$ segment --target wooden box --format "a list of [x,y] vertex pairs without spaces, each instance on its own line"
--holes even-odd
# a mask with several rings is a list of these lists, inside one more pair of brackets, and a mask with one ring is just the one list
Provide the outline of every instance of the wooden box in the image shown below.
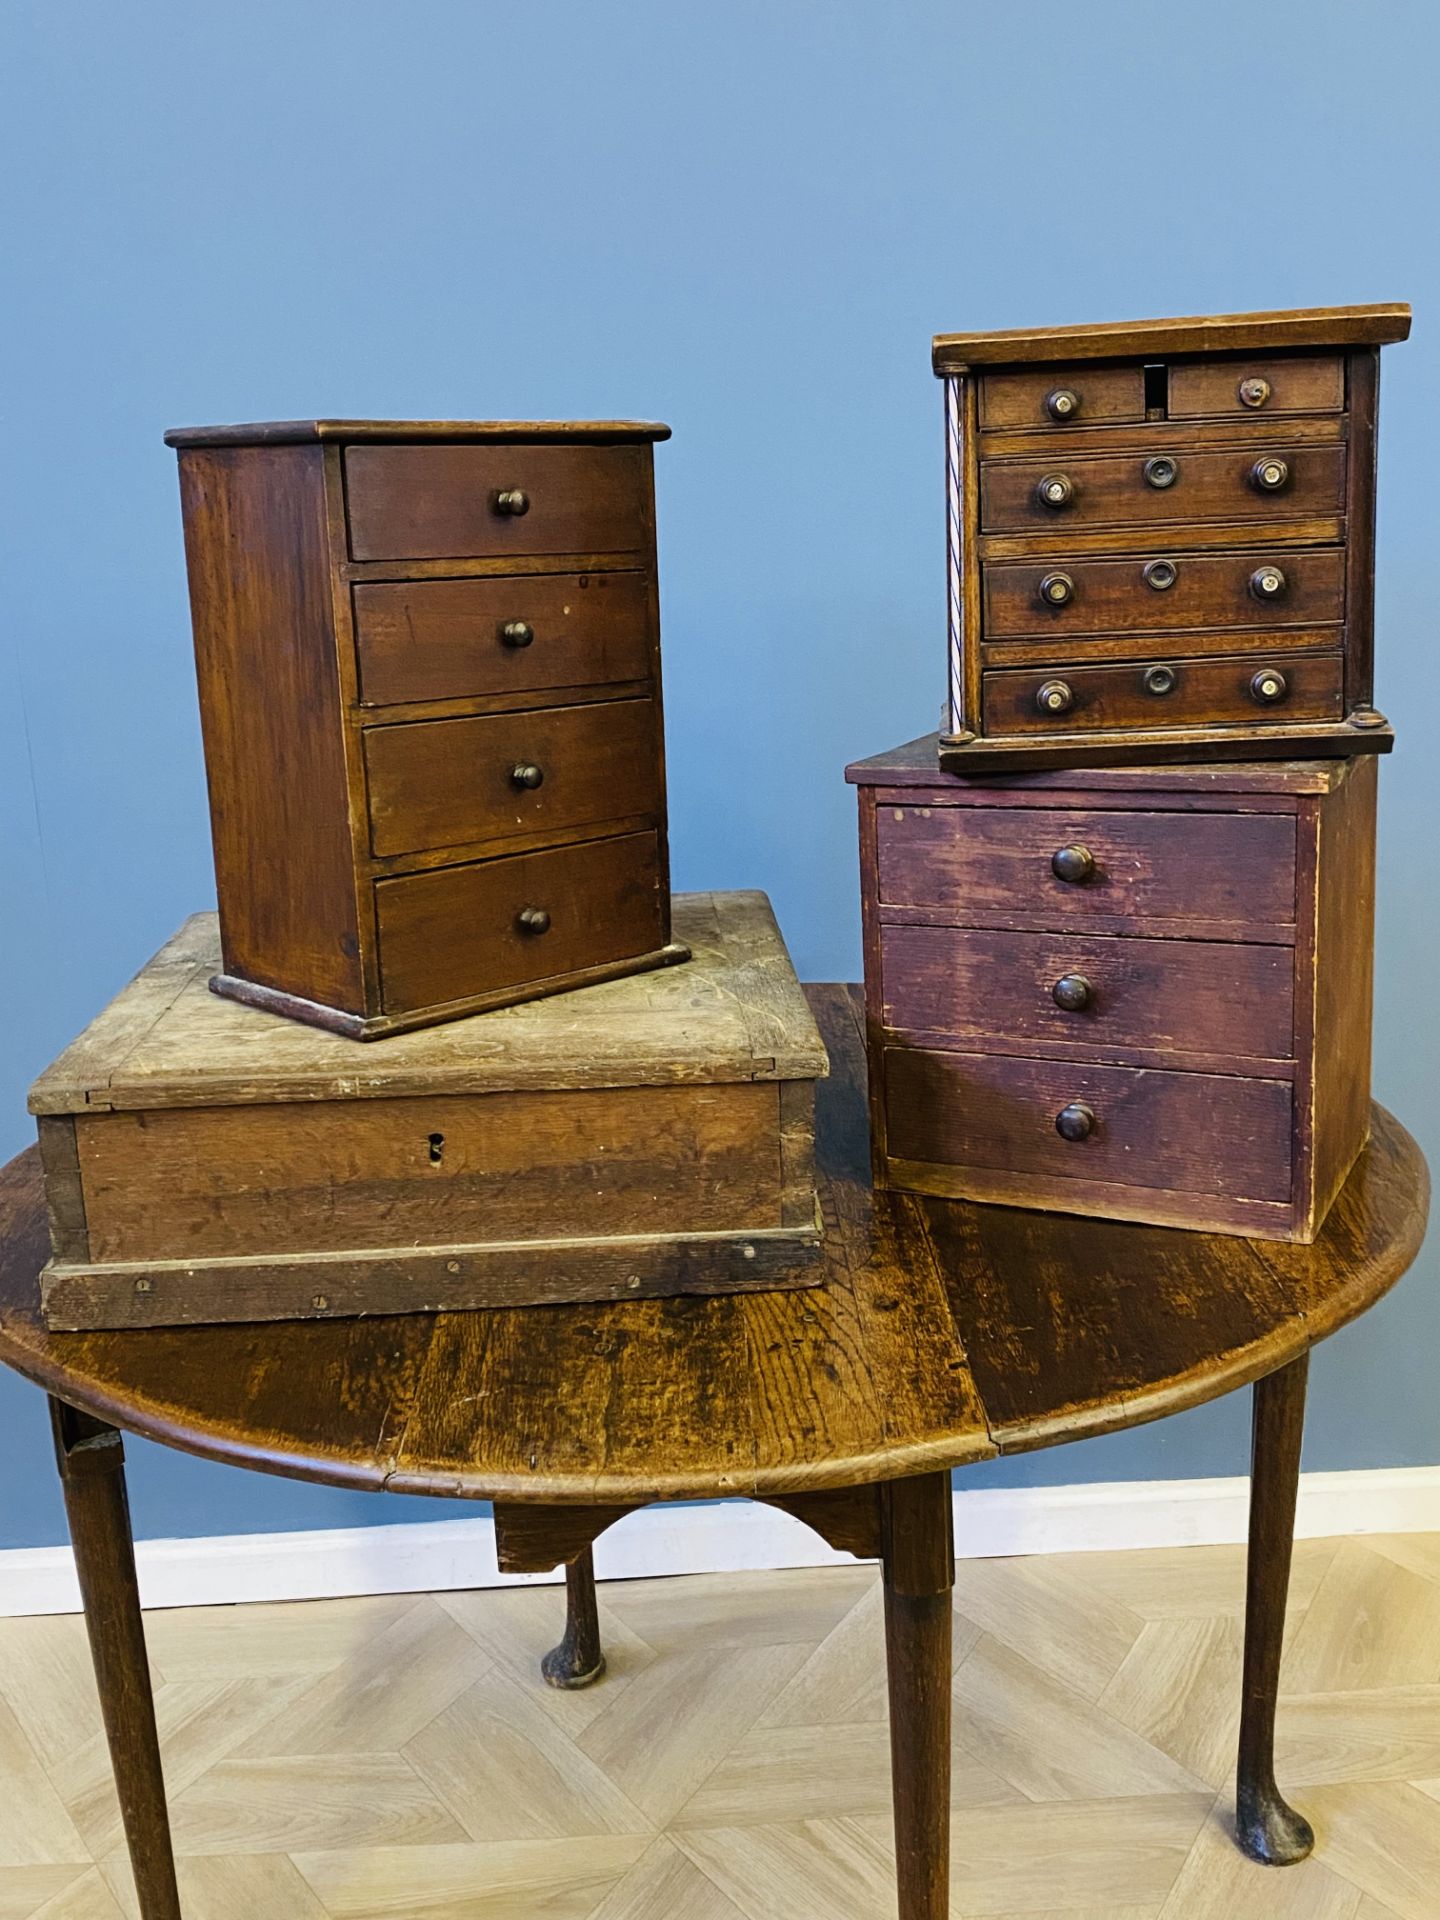
[[278,1319],[794,1287],[820,1279],[813,1145],[814,1081],[827,1071],[826,1054],[764,894],[681,895],[675,902],[677,930],[694,951],[693,963],[407,1035],[360,1054],[345,1038],[269,1017],[206,991],[219,954],[215,915],[196,915],[33,1087],[55,1249],[41,1286],[46,1323],[56,1329]]
[[1326,762],[1044,773],[978,781],[936,772],[934,735],[848,769],[859,798],[868,1041],[876,1183],[919,1192],[1287,1240],[1312,1241],[1368,1134],[1376,760],[1368,756]]
[[950,686],[939,761],[949,771],[1309,757],[1389,750],[1393,733],[1372,704],[1375,449],[1379,346],[1408,336],[1410,308],[1399,305],[936,337],[932,363],[945,383]]
[[685,958],[671,934],[657,605],[652,443],[669,434],[659,425],[320,421],[171,431],[179,465],[224,956],[215,991],[363,1040]]

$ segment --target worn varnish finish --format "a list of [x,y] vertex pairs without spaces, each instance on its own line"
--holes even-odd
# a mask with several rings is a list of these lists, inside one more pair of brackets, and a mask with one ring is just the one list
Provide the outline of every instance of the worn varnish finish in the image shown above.
[[[178,454],[223,940],[216,992],[363,1040],[685,958],[670,932],[652,450],[669,429],[644,423],[295,422],[171,432]],[[607,889],[600,861],[565,935],[553,928],[557,905],[526,896],[530,873],[505,864],[520,851],[594,848],[631,834],[619,886]],[[407,938],[440,950],[434,966],[415,966],[404,951]]]
[[1409,308],[1391,305],[936,338],[933,366],[946,383],[950,688],[939,762],[948,771],[1353,755],[1389,750],[1393,734],[1372,704],[1376,398],[1379,346],[1408,336]]
[[198,916],[36,1085],[55,1256],[43,1282],[52,1326],[144,1325],[634,1297],[806,1284],[817,1277],[813,1085],[826,1056],[763,894],[683,896],[676,909],[698,956],[690,969],[619,980],[576,1003],[552,1000],[393,1040],[358,1075],[349,1041],[235,1008],[205,991],[215,957],[213,916]]
[[[901,1920],[945,1920],[947,1887],[952,1466],[1139,1423],[1257,1380],[1255,1510],[1239,1799],[1242,1844],[1275,1859],[1297,1856],[1305,1834],[1280,1798],[1270,1765],[1305,1359],[1311,1345],[1373,1304],[1411,1261],[1423,1235],[1429,1184],[1415,1143],[1383,1112],[1315,1245],[1304,1248],[870,1191],[860,1003],[851,989],[810,989],[835,1068],[818,1097],[826,1286],[807,1294],[326,1322],[78,1334],[46,1333],[38,1315],[38,1275],[48,1253],[39,1161],[33,1149],[0,1173],[0,1357],[81,1411],[62,1414],[119,1490],[117,1423],[205,1456],[340,1485],[495,1499],[501,1560],[518,1568],[568,1565],[568,1633],[546,1668],[557,1683],[584,1683],[602,1660],[589,1547],[598,1533],[653,1499],[752,1494],[798,1515],[835,1546],[883,1560]],[[79,1562],[91,1572],[97,1662],[145,1920],[177,1920],[129,1542],[110,1502],[71,1505]]]
[[1374,760],[977,779],[938,773],[923,741],[850,768],[859,793],[872,1113],[878,1179],[915,1192],[1092,1212],[1122,1218],[1310,1241],[1363,1142],[1368,1121],[1376,769]]

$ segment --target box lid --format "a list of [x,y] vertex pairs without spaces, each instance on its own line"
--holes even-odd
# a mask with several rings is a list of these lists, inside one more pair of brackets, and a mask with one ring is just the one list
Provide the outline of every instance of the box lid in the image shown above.
[[766,896],[758,891],[676,895],[673,904],[674,934],[694,951],[691,962],[372,1042],[360,1043],[219,998],[207,986],[221,965],[218,916],[196,914],[32,1087],[30,1110],[42,1114],[513,1090],[562,1089],[817,1078],[829,1071],[827,1055]]
[[1169,766],[1076,769],[960,775],[939,768],[939,735],[932,733],[847,766],[846,780],[859,787],[912,788],[932,790],[1074,792],[1098,791],[1173,792],[1233,794],[1262,793],[1295,795],[1328,794],[1349,778],[1355,761],[1346,757],[1332,760],[1185,764]]
[[670,437],[671,429],[662,423],[637,421],[400,421],[316,419],[167,429],[163,439],[174,448],[190,447],[365,442],[454,442],[497,441],[606,442],[662,441]]
[[1077,326],[936,335],[933,340],[932,362],[937,375],[961,373],[974,366],[1018,365],[1104,358],[1127,358],[1215,352],[1375,346],[1404,340],[1410,333],[1411,309],[1405,302],[1370,305],[1102,323]]

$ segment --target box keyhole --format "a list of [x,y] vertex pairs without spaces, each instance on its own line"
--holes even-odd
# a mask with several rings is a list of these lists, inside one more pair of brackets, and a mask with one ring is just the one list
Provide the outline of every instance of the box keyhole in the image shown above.
[[437,1132],[433,1132],[428,1137],[429,1158],[430,1164],[437,1166],[442,1163],[445,1143],[444,1134]]

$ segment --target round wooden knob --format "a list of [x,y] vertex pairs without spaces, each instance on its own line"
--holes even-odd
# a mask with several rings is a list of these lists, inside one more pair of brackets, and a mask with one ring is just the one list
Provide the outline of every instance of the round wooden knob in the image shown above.
[[1074,696],[1071,688],[1064,680],[1052,679],[1042,683],[1035,696],[1036,709],[1043,715],[1051,716],[1063,714],[1073,708]]
[[1172,486],[1178,478],[1178,462],[1169,456],[1157,456],[1147,460],[1144,465],[1143,476],[1148,485],[1158,490],[1165,490]]
[[1288,585],[1285,573],[1276,565],[1268,564],[1255,570],[1250,577],[1250,590],[1253,596],[1263,601],[1272,601],[1280,599],[1285,595]]
[[1074,1012],[1083,1010],[1090,1006],[1093,996],[1091,984],[1085,976],[1077,973],[1068,973],[1061,976],[1052,986],[1051,997],[1055,1004],[1063,1010]]
[[1252,487],[1263,493],[1275,493],[1286,489],[1290,479],[1290,469],[1287,461],[1276,456],[1267,456],[1256,461],[1251,468],[1249,477]]
[[1143,676],[1144,690],[1152,696],[1163,697],[1173,692],[1178,682],[1178,673],[1173,667],[1160,665],[1149,668]]
[[1075,390],[1068,388],[1059,388],[1051,391],[1046,397],[1045,409],[1052,419],[1058,422],[1066,422],[1077,416],[1081,407],[1081,397]]
[[1036,497],[1040,505],[1055,511],[1062,510],[1073,502],[1075,491],[1074,483],[1068,475],[1057,473],[1043,476],[1036,486]]
[[1166,559],[1157,559],[1146,564],[1142,571],[1145,583],[1155,591],[1166,591],[1173,587],[1178,576],[1178,568],[1174,562]]
[[1042,603],[1051,607],[1062,607],[1070,603],[1075,595],[1075,584],[1072,576],[1063,572],[1052,572],[1043,576],[1039,584],[1038,593]]
[[1051,868],[1054,876],[1063,882],[1074,884],[1084,883],[1092,878],[1096,870],[1096,863],[1089,849],[1079,844],[1071,844],[1061,848],[1052,855]]
[[1251,409],[1261,408],[1268,402],[1272,391],[1270,383],[1262,377],[1248,377],[1241,380],[1238,386],[1238,396],[1242,404]]
[[518,930],[525,934],[535,936],[542,935],[548,931],[551,925],[551,917],[548,911],[535,907],[528,907],[521,910],[516,917],[516,923]]
[[1258,703],[1264,705],[1279,704],[1286,699],[1289,689],[1286,675],[1278,669],[1264,668],[1255,673],[1250,683],[1251,696]]
[[1093,1133],[1096,1123],[1096,1117],[1093,1109],[1083,1102],[1072,1102],[1063,1107],[1056,1116],[1055,1127],[1060,1136],[1069,1141],[1083,1141]]
[[518,763],[512,768],[511,777],[512,784],[518,789],[536,790],[543,784],[544,774],[542,768],[532,763]]
[[508,647],[520,649],[528,646],[534,641],[534,631],[532,626],[524,620],[507,621],[501,626],[500,635],[502,642]]
[[494,499],[494,511],[502,516],[519,517],[527,513],[530,505],[529,495],[521,489],[508,489],[497,492]]

